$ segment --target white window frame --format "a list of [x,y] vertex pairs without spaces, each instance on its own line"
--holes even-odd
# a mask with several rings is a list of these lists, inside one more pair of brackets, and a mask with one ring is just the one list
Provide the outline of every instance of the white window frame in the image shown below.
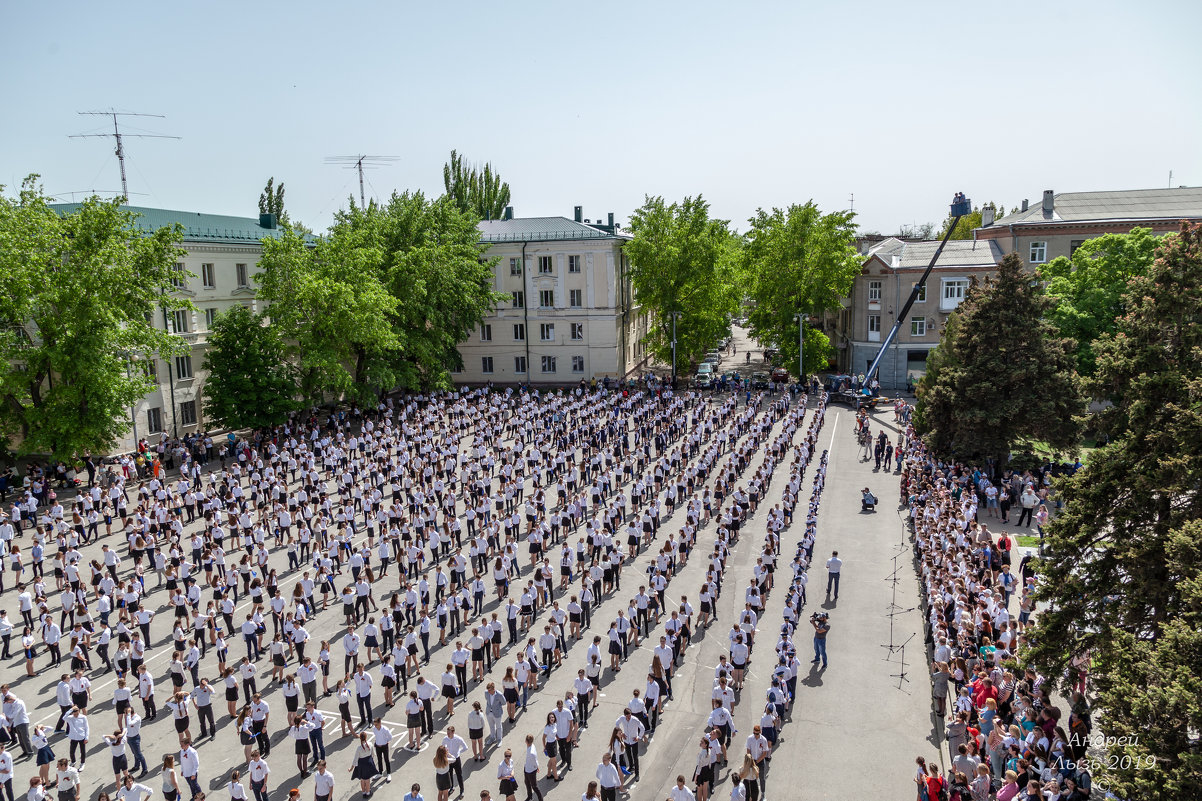
[[245,263],[235,263],[235,273],[237,288],[250,288],[250,279],[248,265]]
[[569,306],[572,308],[582,308],[583,304],[583,289],[571,289],[569,292]]
[[206,330],[212,331],[214,326],[215,321],[219,313],[218,309],[213,307],[205,308],[205,316]]
[[542,275],[551,275],[554,271],[554,256],[538,256],[538,273]]
[[149,433],[161,433],[164,431],[163,424],[162,407],[154,407],[147,409],[147,428]]
[[527,374],[527,368],[526,357],[523,355],[519,355],[514,357],[515,372],[519,374]]
[[584,338],[584,323],[570,323],[571,340],[582,341]]
[[172,311],[172,313],[169,318],[171,333],[176,334],[184,334],[189,333],[189,319],[190,315],[187,309],[177,309]]
[[911,337],[921,337],[926,335],[927,331],[927,322],[925,316],[917,316],[911,318]]
[[515,341],[525,341],[525,323],[517,323],[513,325],[513,337]]
[[881,315],[877,314],[871,314],[867,316],[867,327],[868,341],[873,342],[879,342],[881,337]]
[[202,263],[201,268],[202,286],[206,289],[216,289],[215,274],[215,263]]
[[940,309],[945,310],[954,310],[963,301],[971,285],[970,279],[961,277],[942,279]]
[[553,323],[540,323],[540,341],[547,342],[555,342],[555,327]]
[[174,357],[175,373],[176,380],[185,380],[192,379],[194,375],[192,360],[190,353]]
[[541,356],[541,372],[545,374],[552,374],[557,372],[557,357],[546,355]]
[[186,287],[185,265],[181,262],[176,262],[173,268],[173,273],[171,279],[172,284],[175,289],[181,290]]
[[1031,241],[1029,245],[1029,262],[1033,264],[1039,264],[1046,263],[1047,259],[1047,240],[1041,241]]
[[480,341],[484,342],[488,342],[492,341],[492,331],[491,324],[482,324],[480,331]]
[[568,258],[568,273],[581,273],[581,268],[582,256],[576,255],[570,255]]
[[882,294],[883,282],[878,280],[871,280],[868,284],[868,302],[880,302]]
[[487,374],[492,374],[494,371],[493,356],[483,356],[481,360],[482,373]]
[[[925,303],[927,300],[927,291],[928,285],[924,282],[920,289],[917,297],[915,301],[917,303]],[[912,288],[918,285],[918,281],[913,283]]]
[[[553,289],[548,290],[540,290],[539,295],[539,308],[550,309],[555,307],[555,293]],[[551,303],[547,303],[548,299]]]
[[585,372],[585,361],[583,356],[577,355],[572,357],[572,373],[581,373]]
[[510,276],[522,276],[521,258],[509,258],[510,268]]
[[512,292],[512,308],[519,309],[524,307],[524,290],[517,290]]

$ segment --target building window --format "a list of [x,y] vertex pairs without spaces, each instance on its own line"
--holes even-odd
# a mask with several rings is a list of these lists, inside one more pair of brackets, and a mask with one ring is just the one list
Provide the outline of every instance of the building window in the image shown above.
[[867,329],[869,341],[880,341],[881,333],[881,315],[867,315]]
[[584,323],[571,323],[571,339],[576,340],[584,340]]
[[1029,260],[1030,263],[1045,263],[1047,254],[1047,241],[1033,241],[1030,243]]
[[578,255],[572,255],[568,257],[568,269],[569,273],[581,273],[581,263],[582,257]]
[[573,308],[582,308],[582,290],[578,289],[573,289],[569,291],[569,305]]
[[911,325],[911,335],[915,337],[926,336],[926,322],[925,317],[920,316],[912,318]]
[[195,425],[197,421],[196,408],[196,402],[193,400],[180,403],[180,424],[186,426]]
[[541,274],[553,274],[553,256],[540,256],[538,259],[538,272]]
[[176,378],[181,380],[193,378],[192,360],[190,355],[175,356]]
[[249,282],[247,264],[243,263],[239,263],[235,265],[236,269],[236,282],[238,288],[249,288]]
[[1074,254],[1076,250],[1084,244],[1086,240],[1070,240],[1070,257]]
[[481,361],[482,367],[482,372],[486,374],[493,374],[493,357],[489,356],[484,356]]
[[515,341],[525,341],[525,326],[523,323],[513,324],[513,337]]
[[162,413],[162,408],[151,408],[147,410],[147,426],[149,433],[159,433],[163,432]]
[[218,309],[214,308],[207,308],[205,311],[205,319],[206,329],[211,331],[213,327],[218,314]]
[[515,372],[521,374],[525,374],[527,370],[526,356],[515,356],[514,362],[515,366]]
[[517,258],[510,258],[509,263],[511,276],[521,276],[522,272],[521,259]]
[[970,281],[967,279],[943,279],[942,288],[941,309],[945,310],[949,310],[957,308],[964,298],[968,290]]
[[555,337],[554,328],[554,324],[544,323],[540,325],[540,340],[545,342],[548,341],[554,341]]
[[572,356],[572,373],[583,373],[585,370],[584,356]]
[[202,263],[201,268],[202,284],[204,288],[209,289],[215,288],[215,265],[212,263]]
[[512,308],[524,308],[524,291],[512,291]]
[[552,356],[541,356],[541,371],[544,373],[556,373],[556,357]]
[[184,288],[186,279],[185,272],[185,267],[183,263],[176,262],[174,266],[171,281],[173,287],[178,290]]
[[554,290],[541,290],[539,296],[540,308],[553,308],[555,304],[554,297]]
[[492,333],[491,324],[482,324],[480,331],[480,341],[485,342],[492,341]]
[[869,302],[878,302],[881,300],[882,286],[882,281],[870,281],[868,288],[868,298]]
[[[918,291],[915,303],[916,302],[922,303],[927,301],[927,286],[924,282]],[[918,286],[917,282],[912,286]]]
[[157,382],[157,361],[152,357],[138,362],[143,372],[146,377]]
[[189,314],[188,310],[182,309],[174,310],[169,320],[171,328],[171,333],[180,334],[188,333],[188,322]]

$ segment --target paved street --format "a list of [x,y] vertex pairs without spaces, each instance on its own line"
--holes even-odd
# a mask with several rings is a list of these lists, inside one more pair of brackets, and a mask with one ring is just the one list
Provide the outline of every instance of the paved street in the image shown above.
[[[914,576],[897,509],[897,478],[859,461],[853,435],[854,415],[844,407],[831,408],[818,441],[831,452],[809,585],[809,599],[797,637],[799,660],[810,668],[809,614],[820,607],[831,612],[830,668],[802,671],[797,701],[766,778],[767,798],[830,799],[856,797],[911,799],[911,767],[916,753],[934,757],[927,674]],[[642,758],[642,782],[627,788],[630,799],[664,799],[678,772],[691,778],[698,737],[709,713],[713,672],[764,537],[764,512],[752,517],[729,560],[715,626],[697,635],[673,681],[674,696]],[[593,634],[604,635],[611,619],[635,592],[652,555],[645,551],[622,571],[623,590],[605,598],[582,642],[571,643],[562,668],[553,672],[513,727],[506,726],[504,745],[514,750],[520,776],[524,734],[540,735],[546,715],[570,688]],[[575,768],[562,783],[542,782],[546,799],[579,799],[607,743],[612,725],[635,688],[643,689],[651,653],[644,645],[619,674],[603,671],[600,701],[574,755]],[[735,712],[739,748],[758,718],[771,674],[772,645],[778,635],[784,599],[783,579],[769,597],[744,691]],[[300,787],[304,799],[312,798],[312,778],[301,779],[283,726],[284,706],[279,685],[269,686],[270,664],[266,658],[258,663],[259,686],[272,708],[271,798],[283,798],[288,787]],[[399,798],[416,781],[427,799],[437,798],[429,742],[417,754],[404,751],[405,719],[402,709],[385,710],[378,687],[373,699],[393,731],[393,777],[387,796]],[[116,722],[111,702],[115,679],[111,674],[95,678],[84,799],[113,788],[108,752],[101,738]],[[217,739],[198,744],[203,789],[224,801],[229,773],[246,765],[219,692],[214,704],[219,720]],[[29,704],[31,722],[53,725],[58,714],[54,693],[58,670],[26,679],[19,657],[4,665],[2,678]],[[336,780],[334,801],[359,797],[357,784],[347,773],[354,749],[351,738],[338,737],[337,704],[328,697],[319,706],[327,715],[325,734],[330,766]],[[673,600],[686,594],[695,605],[715,527],[702,528],[692,560],[672,579],[666,595]],[[164,591],[150,595],[149,604],[165,614],[156,625],[148,665],[157,678],[160,710],[170,687],[165,668],[171,653]],[[179,749],[168,715],[143,728],[143,748],[153,772],[143,781],[159,792],[158,763]],[[469,750],[463,763],[469,799],[487,787],[497,797],[498,749],[489,746],[487,762],[473,763]],[[482,686],[472,683],[466,704],[460,699],[450,720],[435,703],[436,745],[449,723],[466,739],[466,710],[484,695]],[[804,528],[804,508],[812,488],[814,458],[804,480],[797,520],[784,534],[780,565],[787,565]],[[334,641],[343,634],[341,610],[331,609],[310,620],[311,654],[321,639]],[[823,564],[834,548],[845,562],[839,601],[822,599],[827,576]],[[431,663],[422,672],[435,679],[449,660],[452,645],[432,649]],[[877,514],[860,513],[859,489],[870,485],[881,500]],[[891,603],[896,603],[892,639],[903,644],[909,682],[899,679],[902,652],[889,652]],[[721,365],[722,372],[745,363],[747,343],[740,330],[735,353]],[[782,464],[761,506],[779,503],[784,484]],[[22,793],[33,770],[31,761],[17,761],[15,789]],[[373,588],[377,601],[398,586],[395,568]],[[895,434],[891,409],[879,412],[873,425]],[[722,769],[714,798],[729,798],[728,769]],[[67,755],[67,741],[57,736],[50,742],[57,756]],[[282,550],[273,551],[271,565],[283,570],[286,559]],[[280,582],[287,598],[297,575],[289,572]],[[242,657],[242,642],[231,637],[230,658]],[[762,447],[741,479],[747,479],[763,457]],[[342,650],[335,643],[331,661],[341,668]],[[512,664],[513,650],[504,647],[500,665]],[[10,590],[3,599],[12,616],[16,598]],[[87,560],[99,555],[98,544],[83,549]],[[664,526],[673,531],[681,525],[680,512]],[[215,681],[211,655],[202,673]],[[490,591],[486,613],[498,609]],[[662,627],[652,632],[651,644],[657,643]],[[523,585],[530,565],[523,557]],[[38,658],[39,670],[46,666],[44,651]],[[897,567],[896,595],[890,578]],[[246,614],[245,601],[234,617]]]

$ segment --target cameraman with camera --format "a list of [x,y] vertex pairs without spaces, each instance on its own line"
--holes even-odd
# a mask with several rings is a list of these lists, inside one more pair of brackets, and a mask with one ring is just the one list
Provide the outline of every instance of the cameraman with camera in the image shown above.
[[817,663],[821,661],[823,670],[827,667],[827,653],[826,649],[827,635],[830,630],[828,613],[823,612],[816,612],[809,617],[815,632],[813,641],[815,656],[811,663]]

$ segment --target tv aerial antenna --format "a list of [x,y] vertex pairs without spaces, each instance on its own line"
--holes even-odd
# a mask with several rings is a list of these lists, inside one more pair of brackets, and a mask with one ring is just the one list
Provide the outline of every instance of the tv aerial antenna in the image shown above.
[[115,153],[119,161],[123,195],[129,196],[125,166],[125,153],[123,145],[123,137],[180,139],[182,137],[156,134],[139,134],[123,133],[120,128],[118,117],[124,116],[165,118],[166,115],[125,112],[119,112],[111,109],[107,111],[93,111],[77,112],[81,115],[110,117],[113,124],[113,132],[72,135],[68,138],[115,138],[116,142]]
[[119,190],[102,190],[94,189],[67,191],[51,195],[51,197],[64,199],[70,195],[70,202],[74,203],[76,195],[92,196],[93,195],[113,195],[118,196],[125,194],[127,197],[131,195],[145,195],[146,193],[133,192],[131,193],[123,193]]
[[385,166],[399,160],[397,157],[374,155],[345,155],[328,157],[324,159],[325,163],[340,166],[346,169],[355,169],[358,173],[361,206],[365,208],[364,169],[368,169]]

